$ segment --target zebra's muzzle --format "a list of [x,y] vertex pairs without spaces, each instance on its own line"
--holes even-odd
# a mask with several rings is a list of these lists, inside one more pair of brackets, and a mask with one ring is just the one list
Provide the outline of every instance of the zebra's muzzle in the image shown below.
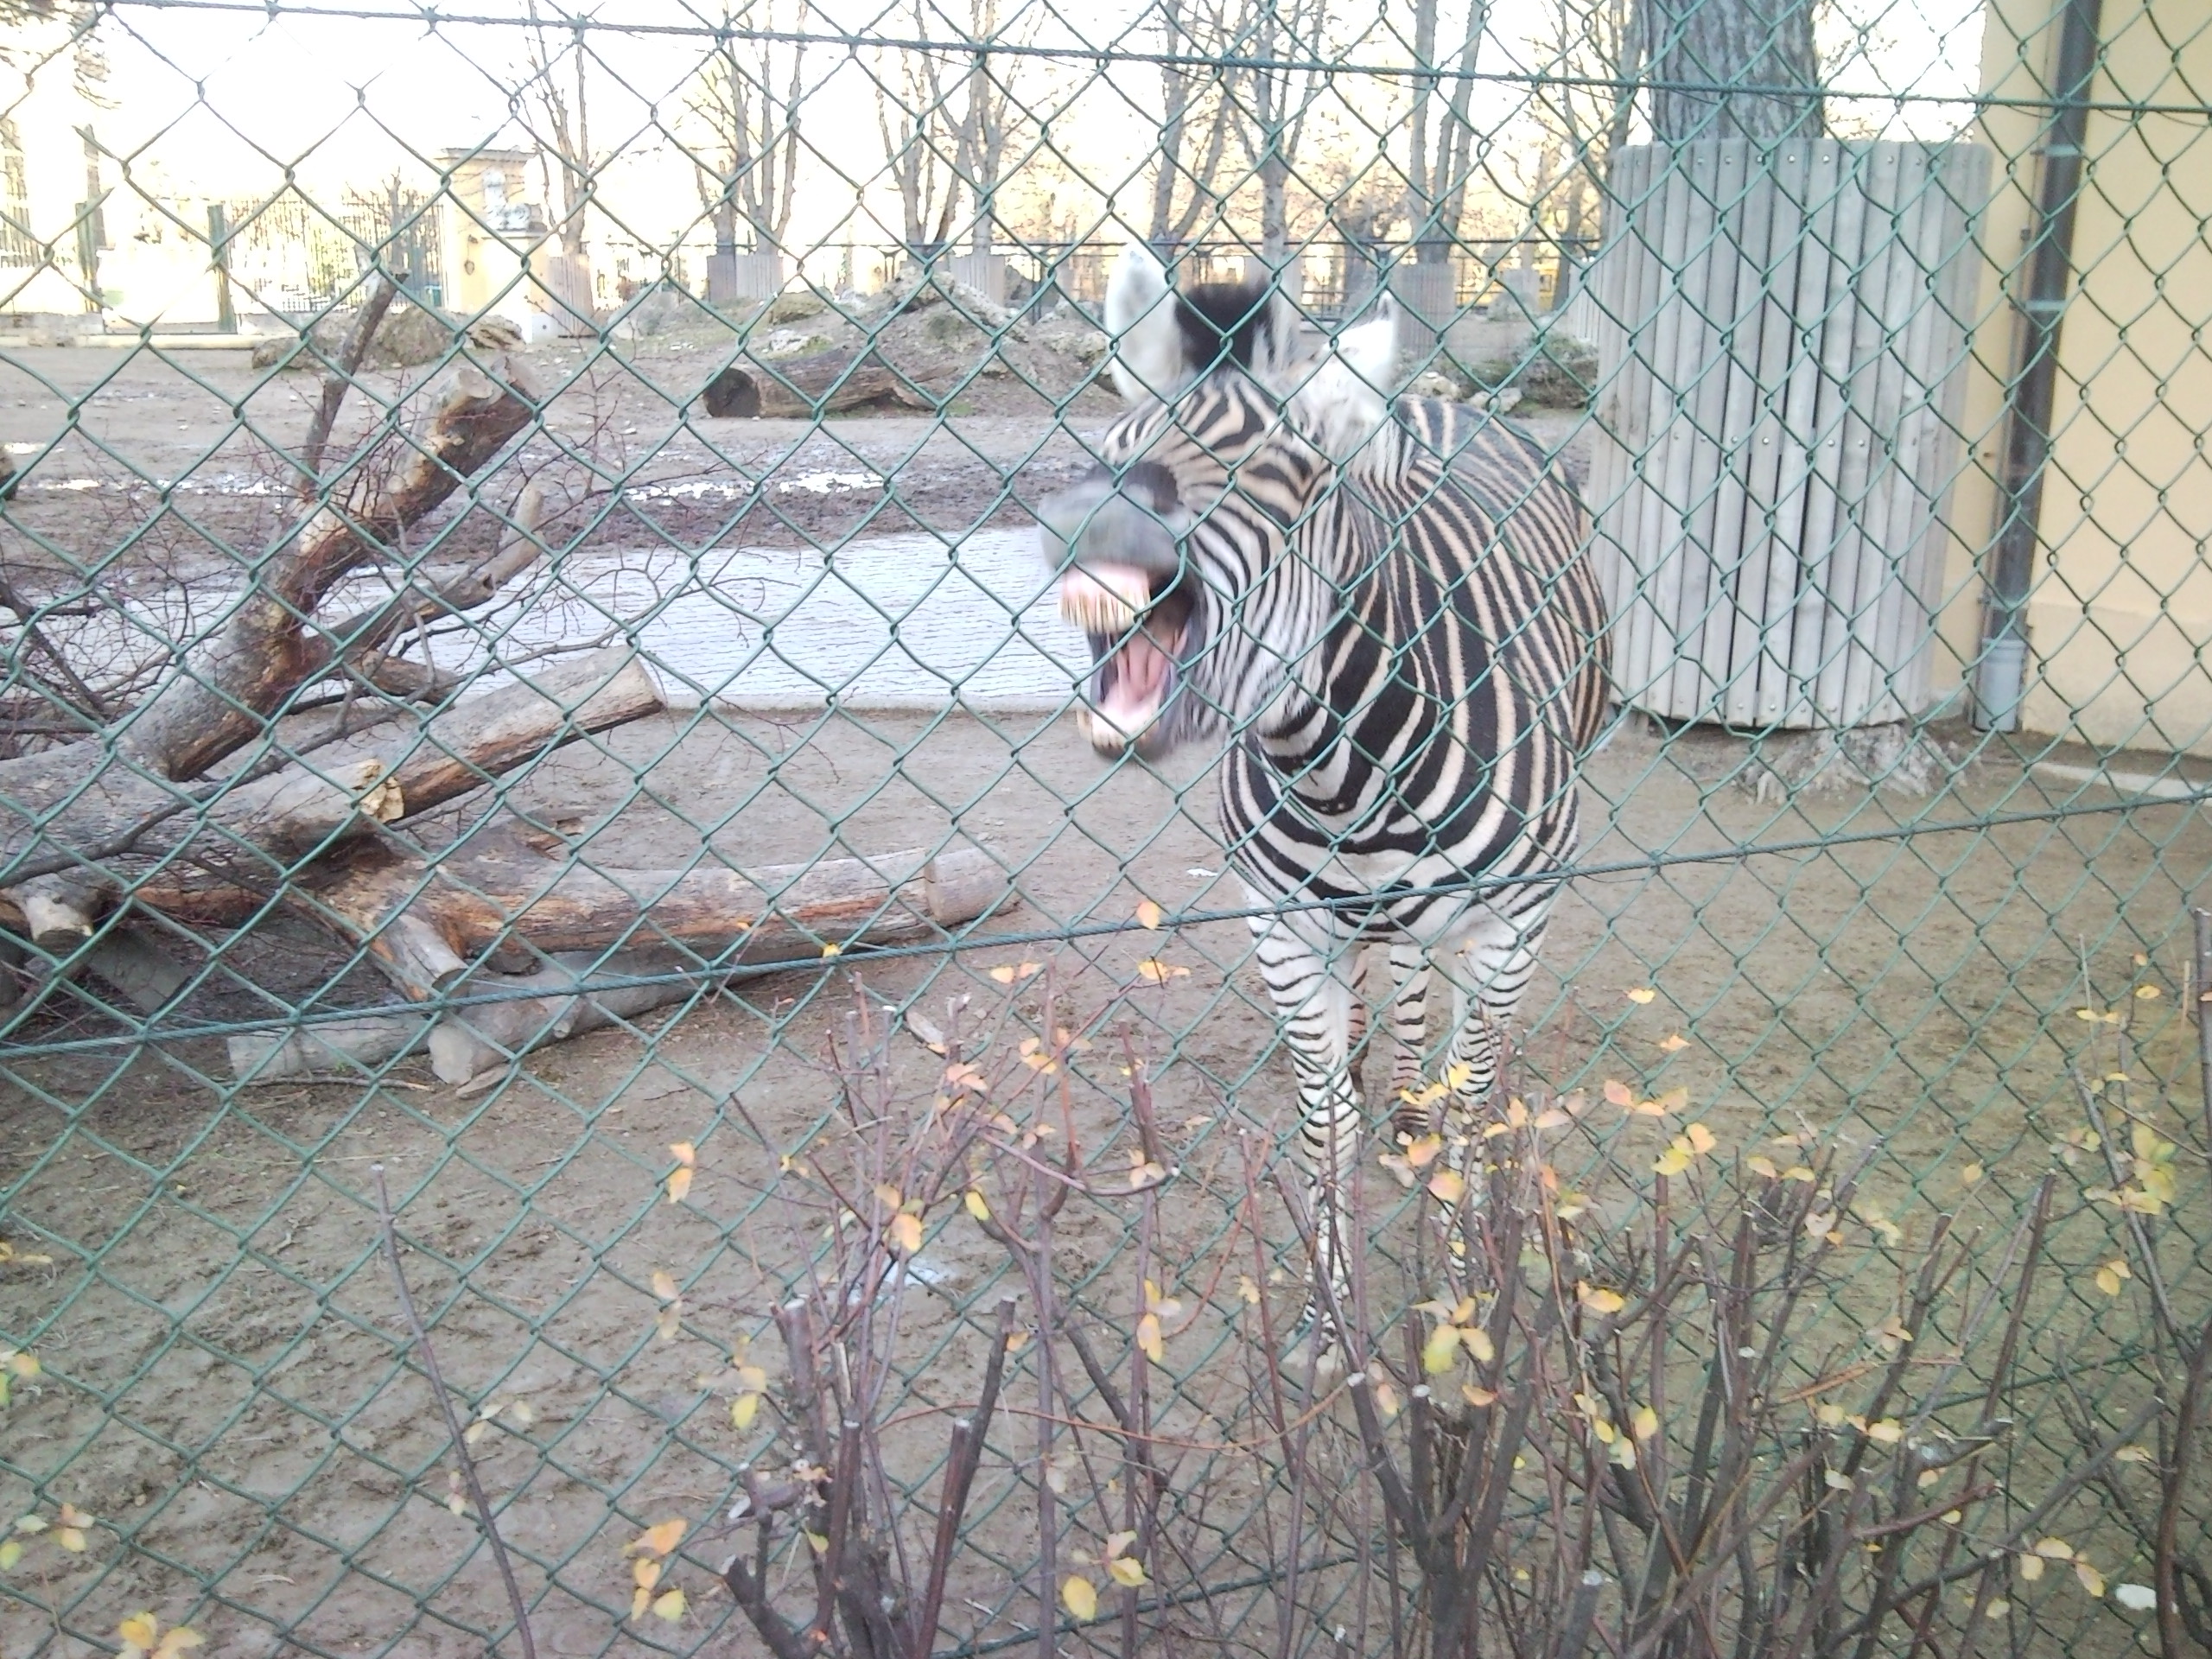
[[1177,691],[1191,609],[1175,576],[1159,577],[1129,566],[1092,565],[1069,570],[1061,579],[1060,607],[1063,616],[1085,631],[1096,665],[1078,719],[1093,747],[1104,755],[1116,755],[1132,746],[1147,753],[1166,747],[1161,722]]

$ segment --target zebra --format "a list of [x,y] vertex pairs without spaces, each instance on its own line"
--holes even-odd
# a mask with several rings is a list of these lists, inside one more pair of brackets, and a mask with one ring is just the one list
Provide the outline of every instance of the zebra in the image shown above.
[[[1077,705],[1078,722],[1100,755],[1155,758],[1185,744],[1218,747],[1221,829],[1253,908],[1256,952],[1297,1076],[1300,1154],[1317,1264],[1340,1304],[1348,1287],[1342,1187],[1365,1125],[1351,1059],[1356,957],[1368,943],[1389,943],[1395,993],[1390,1023],[1417,1068],[1429,968],[1444,976],[1452,995],[1447,1129],[1459,1165],[1499,1066],[1499,1031],[1529,983],[1564,868],[1578,851],[1577,770],[1605,720],[1610,681],[1602,594],[1583,555],[1588,522],[1580,501],[1531,438],[1469,406],[1380,393],[1396,357],[1396,316],[1388,298],[1328,346],[1306,329],[1291,305],[1265,283],[1202,284],[1179,294],[1150,251],[1132,245],[1116,265],[1106,302],[1113,376],[1130,407],[1094,445],[1095,467],[1037,508],[1042,551],[1059,576],[1059,609],[1087,634],[1093,660]],[[1402,1105],[1396,1128],[1425,1134],[1434,1119]],[[1306,1318],[1332,1330],[1317,1274]]]

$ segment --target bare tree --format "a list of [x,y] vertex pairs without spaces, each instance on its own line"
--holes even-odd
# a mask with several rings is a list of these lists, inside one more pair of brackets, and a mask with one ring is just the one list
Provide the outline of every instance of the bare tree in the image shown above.
[[[1220,167],[1234,119],[1230,71],[1218,65],[1230,34],[1219,0],[1161,0],[1158,8],[1162,37],[1162,110],[1148,238],[1156,246],[1166,246],[1186,239],[1204,215],[1221,209]],[[1200,69],[1194,65],[1206,59],[1217,60],[1216,67]]]
[[1811,0],[1643,0],[1643,53],[1653,82],[1651,119],[1655,140],[1665,143],[1739,137],[1766,146],[1790,137],[1817,137],[1825,130],[1824,103]]
[[[797,0],[791,17],[780,17],[776,0],[749,0],[747,5],[723,10],[723,34],[702,66],[689,100],[690,109],[707,128],[709,149],[705,157],[693,156],[700,203],[712,221],[717,252],[735,251],[741,219],[755,251],[781,245],[790,222],[798,165],[805,42],[780,47],[769,35],[803,33],[809,17],[809,0]],[[742,26],[766,31],[760,38],[740,42],[734,32]]]
[[[960,194],[957,160],[963,124],[949,111],[943,69],[935,51],[902,48],[893,54],[876,53],[875,107],[888,172],[901,200],[901,240],[912,252],[949,241]],[[917,38],[929,38],[929,20],[922,0],[911,0],[906,23]],[[895,73],[886,74],[887,62],[895,63]]]
[[[583,254],[587,213],[598,162],[591,149],[588,124],[587,55],[580,38],[560,50],[554,48],[536,0],[525,0],[528,24],[524,38],[531,74],[528,92],[542,113],[547,130],[540,138],[558,167],[560,208],[556,228],[563,252],[572,257]],[[572,60],[572,87],[563,86],[560,72],[563,57]]]
[[[876,111],[889,173],[900,197],[903,240],[910,250],[941,247],[952,240],[960,220],[963,194],[973,207],[966,223],[973,251],[988,251],[994,206],[1011,146],[1014,102],[1006,62],[987,48],[1001,42],[1001,0],[966,0],[965,15],[950,19],[944,7],[911,0],[906,22],[918,40],[944,39],[945,48],[906,49],[896,54],[896,74],[886,74],[881,54],[876,77]],[[964,72],[952,67],[963,54],[969,62]]]
[[1325,30],[1330,16],[1325,0],[1248,0],[1235,35],[1239,50],[1253,65],[1243,73],[1243,98],[1233,101],[1247,117],[1237,124],[1238,138],[1260,183],[1262,250],[1270,266],[1279,265],[1287,252],[1289,235],[1288,189],[1307,121],[1326,76]]
[[1464,213],[1476,133],[1468,114],[1480,45],[1488,26],[1488,0],[1471,0],[1452,27],[1457,38],[1450,74],[1440,72],[1444,23],[1440,0],[1414,0],[1413,49],[1416,70],[1408,125],[1408,151],[1405,212],[1421,264],[1448,264]]
[[1642,66],[1643,35],[1635,0],[1550,0],[1536,41],[1541,72],[1531,109],[1543,137],[1532,209],[1540,224],[1557,236],[1561,245],[1560,301],[1573,283],[1580,248],[1596,233],[1612,158],[1629,142]]

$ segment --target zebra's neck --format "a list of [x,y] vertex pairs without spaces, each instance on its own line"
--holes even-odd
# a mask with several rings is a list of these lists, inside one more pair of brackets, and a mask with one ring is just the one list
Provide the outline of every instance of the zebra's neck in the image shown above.
[[1401,683],[1416,664],[1390,660],[1389,641],[1403,639],[1414,620],[1396,613],[1403,606],[1401,586],[1391,580],[1400,523],[1440,480],[1436,472],[1408,486],[1409,435],[1394,421],[1384,426],[1296,532],[1290,559],[1314,588],[1310,601],[1316,620],[1312,645],[1288,666],[1284,692],[1273,712],[1254,728],[1255,743],[1281,779],[1282,788],[1326,817],[1355,810],[1371,798],[1396,761],[1430,736],[1436,720],[1428,699],[1415,696],[1394,727],[1389,751],[1369,755],[1347,739],[1361,712],[1373,701],[1381,677]]

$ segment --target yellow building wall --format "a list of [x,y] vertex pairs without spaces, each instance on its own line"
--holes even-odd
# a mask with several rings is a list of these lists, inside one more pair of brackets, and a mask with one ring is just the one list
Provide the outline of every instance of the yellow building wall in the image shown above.
[[[2026,728],[2096,745],[2212,752],[2212,574],[2204,559],[2212,529],[2212,466],[2202,447],[2212,422],[2212,357],[2193,335],[2212,323],[2212,130],[2202,116],[2094,111],[2088,118],[2085,181],[2073,237],[2075,284],[2063,319],[2052,459],[2044,483],[2039,556],[2027,614],[2032,661],[2021,715]],[[1955,534],[1938,665],[1956,687],[1979,647],[1982,563],[1995,531],[2003,385],[2018,341],[2012,295],[2026,280],[2024,259],[2044,111],[1991,105],[1980,135],[2003,160],[1981,237],[1989,263],[1965,404],[1969,454],[1951,506]],[[2202,107],[2201,88],[2212,83],[2212,33],[2197,27],[2198,0],[2133,0],[2107,7],[2104,55],[2091,100]],[[2054,72],[2059,30],[2057,0],[1989,0],[1983,54],[1985,92],[1993,99],[2043,99]]]

